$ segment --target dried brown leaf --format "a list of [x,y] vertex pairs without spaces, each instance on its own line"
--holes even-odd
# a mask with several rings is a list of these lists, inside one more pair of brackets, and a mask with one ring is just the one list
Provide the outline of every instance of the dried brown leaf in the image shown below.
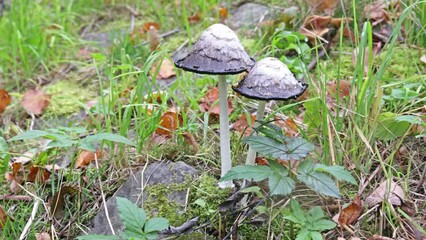
[[362,213],[363,209],[362,203],[359,195],[357,195],[354,199],[346,208],[342,209],[342,211],[339,216],[338,221],[339,225],[342,226],[348,226],[355,222],[359,217]]
[[365,204],[370,208],[377,204],[378,204],[382,203],[385,199],[391,204],[396,206],[400,206],[404,200],[405,198],[404,192],[402,188],[397,184],[393,181],[385,180],[380,184],[378,188],[371,193],[365,200]]
[[7,91],[3,89],[0,89],[0,115],[5,111],[6,107],[10,104],[11,100],[11,98]]
[[21,101],[21,105],[29,114],[33,114],[38,115],[42,114],[44,110],[48,105],[50,101],[51,97],[51,96],[44,93],[43,91],[35,89],[32,89],[23,94],[23,100]]
[[8,217],[6,213],[1,204],[0,205],[0,228],[1,230],[4,226],[8,218]]
[[[219,91],[217,87],[209,89],[206,94],[201,100],[199,106],[201,111],[204,112],[209,112],[211,116],[215,117],[219,116],[220,110],[219,101],[218,103],[219,97]],[[230,115],[233,110],[233,106],[229,98],[228,99],[228,115],[229,113]]]
[[312,7],[314,12],[316,12],[325,13],[329,15],[333,15],[334,14],[334,10],[337,8],[339,1],[340,0],[306,0],[306,3],[311,7]]
[[61,186],[61,187],[58,192],[55,193],[52,199],[50,206],[51,213],[55,218],[60,219],[64,216],[64,212],[65,196],[68,195],[73,195],[77,193],[78,191],[79,190],[75,187],[71,186]]
[[79,154],[76,161],[76,168],[78,168],[86,166],[96,158],[98,159],[102,157],[103,154],[102,154],[101,150],[96,150],[98,151],[94,152],[86,150],[82,150]]
[[35,234],[36,240],[51,240],[51,239],[50,235],[46,232],[41,232],[43,233],[37,233]]
[[[244,135],[242,136],[249,136],[252,130],[251,126],[247,120],[247,115],[243,113],[244,114],[241,114],[239,118],[233,125],[233,129],[238,132],[242,134]],[[250,117],[251,120],[250,121],[251,124],[254,124],[256,116],[253,114],[251,114]]]
[[200,22],[201,18],[199,13],[196,14],[188,17],[188,20],[189,24],[194,24]]
[[[162,62],[159,70],[158,71],[157,79],[168,79],[177,75],[174,69],[174,65],[169,59],[165,58]],[[154,75],[157,70],[158,66],[158,64],[155,64],[151,69],[150,71],[151,75]]]
[[177,130],[180,125],[182,121],[177,110],[173,109],[169,109],[167,112],[163,113],[160,119],[159,127],[155,130],[156,133],[160,135],[164,135],[170,137],[172,136],[174,131]]

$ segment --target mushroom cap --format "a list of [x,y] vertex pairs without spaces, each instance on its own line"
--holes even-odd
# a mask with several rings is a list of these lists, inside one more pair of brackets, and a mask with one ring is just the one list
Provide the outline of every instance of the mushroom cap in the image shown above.
[[249,69],[254,65],[255,61],[249,57],[249,56],[242,45],[237,36],[230,28],[222,24],[214,24],[205,30],[194,44],[191,52],[186,56],[176,61],[175,62],[176,67],[189,71],[204,74],[235,74],[240,73]]
[[276,58],[269,57],[263,59],[255,64],[255,65],[243,79],[235,86],[232,86],[233,90],[248,98],[262,100],[286,100],[299,97],[307,89],[308,85],[296,79],[293,74],[286,65]]

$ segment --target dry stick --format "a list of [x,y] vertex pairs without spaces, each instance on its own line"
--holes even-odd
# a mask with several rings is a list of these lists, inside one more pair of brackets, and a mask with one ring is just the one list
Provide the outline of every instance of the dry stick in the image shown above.
[[0,202],[1,200],[12,201],[32,201],[32,198],[28,196],[24,195],[0,195]]
[[41,201],[37,198],[35,198],[35,202],[32,210],[30,218],[27,222],[19,238],[19,240],[24,240],[31,226],[36,214]]
[[105,214],[110,228],[113,235],[116,235],[111,222],[108,211],[106,202],[105,195],[103,191],[103,187],[102,182],[100,175],[99,166],[97,156],[97,154],[94,154],[95,158],[96,169],[98,170],[98,180],[99,182],[102,199],[105,210]]
[[160,233],[167,235],[176,234],[180,234],[186,231],[194,226],[198,223],[199,219],[198,215],[197,217],[191,219],[187,221],[181,225],[177,227],[173,227],[171,226],[166,230],[165,230]]

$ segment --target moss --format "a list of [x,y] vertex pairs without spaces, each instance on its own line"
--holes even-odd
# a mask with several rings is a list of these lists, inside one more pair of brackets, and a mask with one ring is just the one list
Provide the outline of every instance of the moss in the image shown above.
[[[426,54],[426,50],[422,50],[411,48],[406,45],[399,45],[393,48],[391,58],[389,59],[388,66],[386,69],[382,78],[385,81],[390,82],[396,80],[404,80],[409,77],[416,76],[424,67],[424,66],[420,59],[422,55]],[[375,59],[375,64],[378,68],[385,61],[386,57],[390,50],[385,48]]]
[[64,81],[59,81],[46,87],[45,90],[46,93],[52,95],[51,100],[49,106],[47,107],[45,115],[54,115],[54,116],[71,114],[79,111],[81,107],[81,103],[84,103],[95,97],[94,96],[98,93],[92,90],[81,86],[76,83],[69,81]]
[[[354,68],[352,64],[352,56],[353,48],[348,46],[342,46],[341,52],[339,53],[340,57],[334,57],[334,58],[323,61],[321,61],[321,64],[324,69],[322,72],[326,73],[326,78],[330,80],[335,80],[339,78],[340,76],[340,79],[349,79],[353,77],[354,72]],[[339,65],[339,60],[340,62],[340,68]]]

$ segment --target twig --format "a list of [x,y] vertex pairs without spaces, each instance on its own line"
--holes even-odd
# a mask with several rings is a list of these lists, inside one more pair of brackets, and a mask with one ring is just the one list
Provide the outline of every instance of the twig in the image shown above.
[[24,195],[0,195],[0,200],[13,201],[32,201],[32,198],[28,196]]
[[32,210],[31,215],[24,228],[24,229],[21,234],[19,238],[19,240],[24,240],[31,226],[37,212],[38,208],[40,204],[40,200],[36,198],[35,197],[35,202]]
[[102,199],[103,204],[105,209],[105,215],[107,219],[109,226],[113,235],[116,235],[111,222],[108,211],[106,202],[105,195],[103,191],[103,186],[102,181],[100,176],[99,167],[98,163],[97,154],[95,154],[95,160],[96,168],[98,171],[98,180],[99,182]]
[[31,116],[31,120],[29,130],[33,130],[34,125],[35,121],[35,116],[32,112],[30,115]]
[[175,234],[180,234],[191,228],[197,224],[199,220],[199,217],[195,217],[195,218],[189,220],[182,224],[181,226],[175,227],[170,226],[167,230],[162,231],[162,234],[168,235]]

